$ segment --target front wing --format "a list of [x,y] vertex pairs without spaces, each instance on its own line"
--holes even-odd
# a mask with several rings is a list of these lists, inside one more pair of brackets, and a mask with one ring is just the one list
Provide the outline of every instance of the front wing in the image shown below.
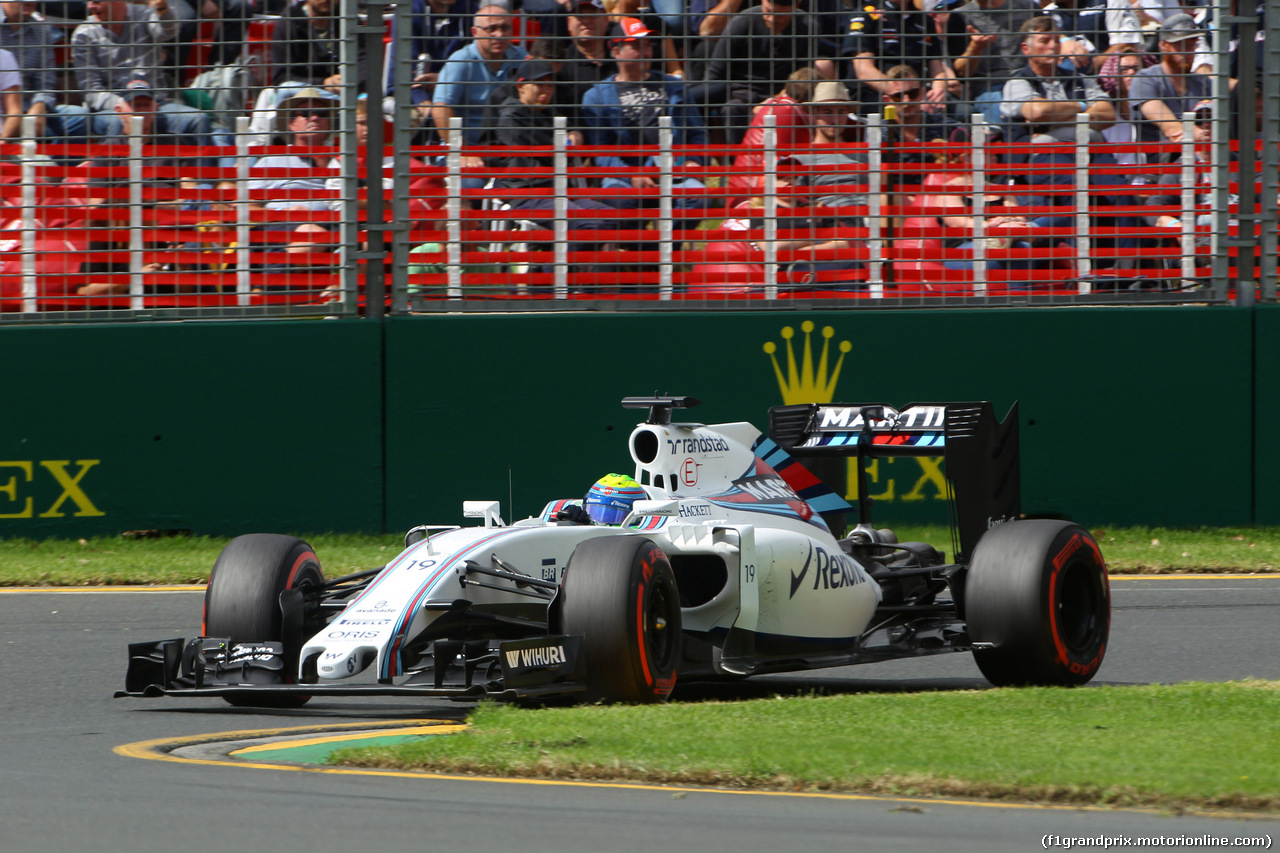
[[187,641],[180,638],[130,645],[125,689],[114,694],[115,698],[200,697],[209,696],[268,703],[274,698],[305,696],[405,696],[438,697],[466,701],[488,698],[500,701],[516,701],[546,696],[579,694],[585,692],[581,636],[539,636],[500,643],[495,650],[462,643],[436,643],[433,665],[394,683],[387,678],[374,683],[328,682],[286,683],[284,646],[275,642],[231,644],[228,639],[200,637]]

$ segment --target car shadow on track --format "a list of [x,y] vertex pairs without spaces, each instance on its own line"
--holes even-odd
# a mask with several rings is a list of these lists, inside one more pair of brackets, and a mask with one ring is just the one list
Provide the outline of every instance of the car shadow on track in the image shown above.
[[683,683],[678,685],[671,698],[679,702],[716,701],[740,701],[780,696],[784,697],[889,693],[910,693],[992,689],[990,683],[981,678],[948,678],[876,680],[858,679],[815,679],[811,674],[803,677],[788,677],[770,676],[753,679]]
[[329,720],[358,721],[365,720],[382,722],[400,720],[408,722],[427,718],[463,722],[474,708],[472,704],[452,703],[408,706],[365,703],[346,704],[331,702],[323,704],[311,703],[299,709],[241,708],[223,704],[182,705],[172,702],[135,709],[144,713],[158,713],[221,718],[228,720],[254,720],[256,725],[265,719],[273,721],[297,721],[306,723]]

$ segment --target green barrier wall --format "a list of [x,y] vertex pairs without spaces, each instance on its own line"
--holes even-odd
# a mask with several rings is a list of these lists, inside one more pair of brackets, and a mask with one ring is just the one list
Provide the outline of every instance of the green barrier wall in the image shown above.
[[[803,399],[860,403],[990,399],[1000,412],[1020,401],[1025,510],[1067,515],[1089,524],[1229,525],[1280,520],[1280,454],[1263,441],[1254,456],[1254,338],[1257,334],[1257,430],[1274,421],[1280,359],[1280,308],[1149,307],[1130,309],[1026,309],[824,313],[485,315],[397,317],[378,324],[364,320],[13,327],[0,330],[0,349],[10,366],[0,430],[0,536],[74,536],[139,529],[184,529],[202,532],[355,530],[399,532],[417,523],[460,523],[463,499],[499,499],[507,519],[533,514],[550,498],[578,496],[604,472],[631,470],[625,439],[641,413],[620,408],[621,397],[656,392],[699,395],[705,402],[682,418],[707,422],[747,419],[763,427],[768,406]],[[877,520],[943,520],[945,507],[936,461],[882,460],[870,473]]]
[[1277,440],[1277,425],[1280,421],[1280,304],[1258,305],[1252,312],[1255,325],[1255,390],[1252,406],[1255,418],[1254,466],[1256,486],[1256,501],[1254,519],[1258,524],[1280,525],[1280,444]]
[[145,324],[51,327],[8,327],[0,331],[0,349],[7,371],[4,414],[0,427],[0,536],[76,536],[141,529],[186,529],[204,533],[235,533],[264,530],[380,529],[383,520],[381,331],[375,324],[329,321],[302,322]]
[[[393,528],[457,520],[462,499],[501,499],[505,517],[532,515],[550,498],[580,496],[598,475],[632,468],[625,442],[637,413],[619,408],[621,397],[658,391],[699,396],[705,403],[684,416],[697,421],[749,420],[763,427],[768,406],[800,398],[860,403],[990,399],[1001,413],[1018,399],[1022,424],[1024,510],[1064,515],[1092,524],[1222,525],[1248,522],[1253,509],[1250,419],[1214,417],[1201,409],[1250,409],[1251,311],[1195,307],[1116,309],[786,313],[413,317],[387,322],[387,391],[388,524]],[[871,476],[878,520],[945,520],[940,477],[927,461],[881,461]],[[1200,449],[1192,441],[1206,433],[1213,439]]]

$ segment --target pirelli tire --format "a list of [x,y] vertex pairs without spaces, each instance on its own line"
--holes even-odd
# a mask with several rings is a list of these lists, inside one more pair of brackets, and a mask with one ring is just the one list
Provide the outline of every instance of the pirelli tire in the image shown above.
[[1079,525],[1057,520],[1018,520],[997,525],[980,539],[972,557],[965,586],[965,616],[971,640],[993,646],[974,650],[974,659],[986,678],[996,686],[1031,685],[1072,686],[1084,684],[1094,677],[1105,656],[1109,635],[1110,613],[1109,583],[1104,560],[1093,537]]
[[[231,643],[275,641],[284,644],[284,666],[277,683],[296,683],[301,646],[306,637],[287,636],[280,601],[282,591],[310,586],[317,588],[323,585],[322,569],[311,546],[301,539],[277,534],[250,534],[235,538],[224,548],[214,565],[205,594],[203,629],[204,636],[230,638]],[[226,696],[230,704],[238,706],[284,708],[300,707],[308,701],[308,696],[251,696]]]
[[562,627],[566,634],[581,635],[588,700],[625,703],[653,703],[667,700],[675,686],[683,639],[679,596],[674,574],[666,554],[652,541],[639,536],[621,535],[588,540],[576,547],[565,570],[560,592]]

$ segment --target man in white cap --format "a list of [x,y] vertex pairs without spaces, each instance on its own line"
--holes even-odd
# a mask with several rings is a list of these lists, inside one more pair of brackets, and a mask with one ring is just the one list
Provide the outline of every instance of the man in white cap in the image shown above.
[[[317,192],[325,190],[328,164],[327,155],[310,152],[312,147],[328,145],[335,128],[335,110],[339,102],[336,97],[321,89],[309,87],[297,91],[278,105],[277,124],[279,141],[293,149],[289,153],[273,154],[258,159],[253,165],[252,170],[294,170],[294,174],[278,177],[250,177],[249,189],[260,194],[278,191],[304,190]],[[330,206],[328,197],[295,198],[284,191],[277,200],[264,197],[262,206],[270,209],[328,210]],[[296,170],[311,170],[306,175]]]
[[808,106],[812,129],[811,142],[814,146],[839,145],[844,139],[844,135],[851,125],[849,115],[854,106],[847,90],[843,83],[832,81],[822,81],[815,86],[813,96]]
[[[846,209],[866,206],[867,161],[865,155],[844,149],[844,134],[851,125],[850,114],[856,107],[843,83],[824,80],[815,86],[812,99],[807,106],[812,125],[810,151],[791,155],[786,161],[800,167],[789,175],[789,182],[809,190],[804,196],[789,195],[788,200],[796,206],[810,206],[815,215],[804,224],[799,220],[788,220],[786,227],[787,248],[845,249],[860,241],[849,235],[829,235],[831,229],[865,227],[865,218]],[[813,274],[828,273],[858,265],[855,261],[834,260],[819,262],[807,262],[792,271]]]
[[[269,237],[266,241],[264,271],[279,275],[299,276],[291,284],[320,287],[327,283],[327,264],[331,261],[333,242],[328,234],[330,218],[316,215],[330,210],[336,191],[326,183],[334,171],[327,152],[318,151],[316,147],[332,145],[339,99],[326,90],[308,87],[295,92],[278,104],[276,116],[277,141],[290,147],[288,153],[271,154],[258,159],[251,167],[248,189],[254,198],[250,206],[269,210],[298,211],[289,221],[273,219],[259,229],[264,233],[288,232],[284,240]],[[300,277],[309,272],[320,273],[320,280]],[[287,260],[278,254],[283,245]],[[317,259],[310,263],[302,254]],[[223,188],[235,185],[224,183]]]

